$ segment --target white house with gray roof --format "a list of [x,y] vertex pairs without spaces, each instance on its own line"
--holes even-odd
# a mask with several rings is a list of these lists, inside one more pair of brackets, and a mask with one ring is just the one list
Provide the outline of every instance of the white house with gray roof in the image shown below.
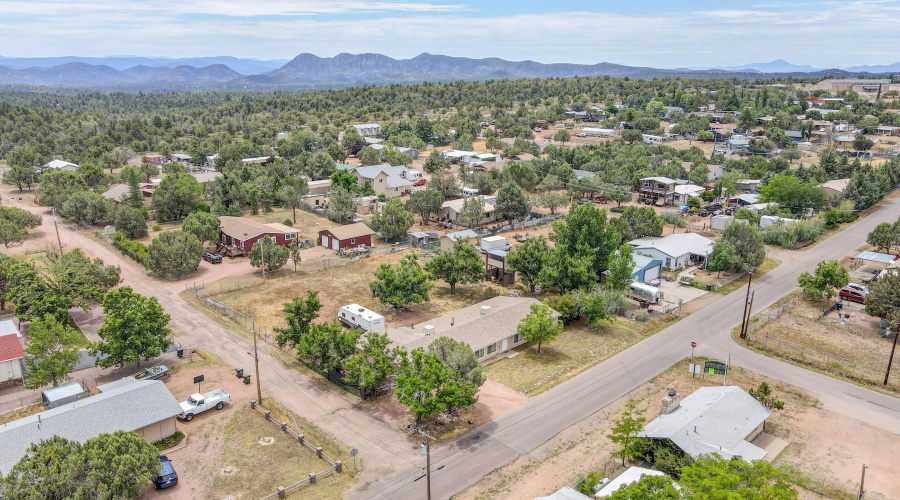
[[738,456],[749,462],[767,457],[767,451],[750,443],[762,433],[765,421],[773,412],[737,386],[715,386],[700,388],[678,404],[677,395],[667,397],[663,402],[661,415],[644,427],[638,436],[655,439],[669,439],[684,452],[695,458],[716,453],[726,459]]
[[151,443],[176,433],[175,416],[182,412],[180,405],[161,381],[137,380],[129,377],[112,383],[99,386],[99,394],[0,425],[0,473],[7,474],[11,469],[25,454],[30,445],[56,436],[81,443],[105,433],[113,433],[117,431],[134,432]]
[[381,165],[363,166],[354,167],[349,172],[357,177],[360,184],[367,183],[371,186],[376,194],[384,194],[386,199],[390,199],[410,192],[412,187],[411,176],[409,170],[402,166],[394,166],[386,164]]
[[694,233],[681,233],[662,237],[645,237],[627,242],[633,249],[634,255],[642,255],[662,261],[663,267],[674,270],[680,269],[688,265],[703,264],[713,248],[713,241]]

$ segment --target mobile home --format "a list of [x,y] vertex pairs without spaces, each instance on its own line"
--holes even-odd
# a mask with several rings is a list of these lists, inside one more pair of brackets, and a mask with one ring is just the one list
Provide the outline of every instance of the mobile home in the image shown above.
[[357,328],[363,331],[369,331],[374,330],[383,331],[385,328],[385,318],[382,316],[358,304],[350,304],[339,309],[338,316],[339,321],[349,326]]
[[658,303],[662,297],[662,295],[659,289],[655,287],[641,283],[636,282],[629,284],[628,296],[636,300],[641,302]]

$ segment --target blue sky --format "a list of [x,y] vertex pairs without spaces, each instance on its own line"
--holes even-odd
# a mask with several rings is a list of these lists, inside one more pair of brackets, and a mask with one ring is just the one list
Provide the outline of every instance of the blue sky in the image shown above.
[[84,1],[56,0],[0,0],[0,55],[21,57],[74,55],[83,56],[131,55],[180,57],[224,55],[265,59],[289,59],[304,51],[327,57],[340,53],[378,52],[401,59],[424,52],[469,57],[500,57],[513,60],[585,63],[609,62],[660,67],[732,66],[778,59],[821,67],[900,62],[900,0],[794,1],[759,0],[755,1],[645,0],[620,1],[486,0],[109,0]]

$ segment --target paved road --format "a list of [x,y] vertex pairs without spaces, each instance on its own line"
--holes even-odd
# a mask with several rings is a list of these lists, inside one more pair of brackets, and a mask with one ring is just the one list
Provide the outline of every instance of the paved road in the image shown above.
[[[698,342],[697,355],[725,360],[729,355],[733,364],[810,391],[818,396],[824,408],[892,432],[900,430],[900,400],[758,354],[742,347],[730,335],[730,330],[740,323],[744,305],[744,293],[736,292],[685,318],[668,328],[553,389],[521,408],[504,416],[432,454],[432,498],[443,499],[464,490],[492,471],[505,465],[547,441],[561,431],[607,406],[691,354],[690,341]],[[796,279],[802,271],[814,269],[818,261],[841,257],[863,244],[869,231],[880,222],[894,222],[900,214],[900,198],[873,214],[806,251],[778,253],[783,262],[781,266],[754,282],[752,289],[756,291],[754,310],[763,309],[796,288]],[[420,478],[423,464],[419,463],[373,484],[353,497],[371,499],[420,499],[425,497],[426,479]]]

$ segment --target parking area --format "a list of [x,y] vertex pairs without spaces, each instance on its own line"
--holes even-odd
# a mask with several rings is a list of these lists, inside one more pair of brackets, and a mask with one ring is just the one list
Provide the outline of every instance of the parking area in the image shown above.
[[677,305],[680,299],[684,304],[701,297],[710,292],[689,286],[680,285],[673,281],[662,281],[658,287],[663,294],[663,300]]

